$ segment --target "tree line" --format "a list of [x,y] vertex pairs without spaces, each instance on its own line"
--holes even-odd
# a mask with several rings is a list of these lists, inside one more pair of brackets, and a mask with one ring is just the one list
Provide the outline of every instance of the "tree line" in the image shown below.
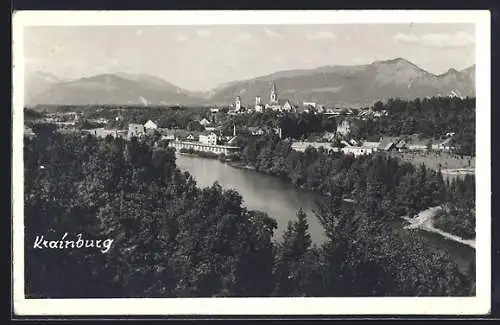
[[[130,297],[345,296],[418,296],[473,295],[473,278],[468,274],[463,274],[445,253],[430,250],[416,235],[410,239],[390,229],[381,217],[386,212],[387,206],[378,199],[380,182],[390,172],[392,182],[411,170],[410,164],[399,167],[395,161],[384,158],[373,159],[344,157],[331,161],[343,175],[334,182],[354,190],[351,171],[355,164],[369,168],[364,204],[347,204],[340,194],[348,192],[334,191],[320,203],[316,215],[323,225],[328,240],[320,246],[312,245],[305,213],[299,210],[295,221],[290,223],[281,241],[275,243],[272,238],[277,225],[273,217],[257,211],[250,211],[243,206],[240,194],[233,190],[224,190],[216,183],[209,187],[199,188],[192,176],[176,168],[174,151],[155,146],[150,140],[99,139],[91,136],[63,135],[51,130],[36,129],[37,137],[25,140],[24,158],[25,178],[25,264],[26,293],[28,297]],[[37,249],[33,244],[38,235],[57,240],[67,232],[69,237],[79,234],[85,238],[114,240],[110,250],[104,254],[91,247],[76,249]],[[310,151],[298,161],[303,164],[327,157]],[[264,156],[260,165],[272,168],[279,159],[266,166]]]
[[380,205],[384,207],[383,216],[388,219],[395,220],[405,215],[414,216],[420,211],[431,207],[444,205],[446,208],[438,219],[437,226],[454,234],[471,238],[475,238],[475,175],[468,175],[464,178],[455,178],[445,182],[440,171],[426,168],[424,164],[416,166],[408,162],[401,162],[398,158],[387,156],[381,153],[374,155],[356,157],[335,152],[330,153],[324,148],[308,147],[303,153],[293,150],[290,141],[268,136],[266,137],[248,137],[242,144],[241,159],[245,165],[253,166],[258,171],[278,177],[299,187],[318,192],[324,195],[336,195],[365,204],[370,200],[376,200],[370,204],[374,206]]
[[444,209],[440,211],[436,218],[435,226],[445,231],[459,236],[465,239],[474,239],[476,235],[475,227],[476,229],[475,188],[475,176],[468,174],[461,178],[455,178],[448,182],[448,189]]
[[[389,99],[385,102],[379,101],[370,107],[363,107],[352,111],[356,113],[369,110],[376,112],[388,112],[378,117],[371,117],[361,118],[357,116],[346,116],[334,117],[321,114],[307,113],[285,113],[269,111],[229,116],[226,109],[212,115],[207,107],[115,107],[111,106],[101,107],[60,107],[60,111],[77,110],[83,112],[85,118],[94,118],[103,117],[108,118],[111,122],[106,126],[110,128],[126,129],[129,123],[144,123],[150,119],[157,122],[160,128],[178,128],[199,131],[205,129],[197,122],[204,118],[211,122],[217,123],[225,126],[225,133],[232,134],[233,125],[243,128],[250,126],[271,127],[281,127],[283,138],[305,139],[323,134],[325,132],[334,132],[341,121],[348,118],[351,122],[351,136],[357,139],[371,139],[383,136],[396,136],[418,134],[424,138],[437,139],[445,137],[449,133],[455,133],[454,140],[457,154],[475,156],[475,97],[460,98],[456,97],[433,97],[427,98],[410,100],[398,99]],[[115,120],[116,115],[121,115],[122,119]]]
[[412,100],[390,99],[384,103],[380,101],[376,102],[373,106],[373,110],[378,112],[386,110],[388,114],[382,116],[378,119],[374,119],[358,120],[354,129],[354,135],[361,138],[364,138],[375,135],[382,135],[395,136],[417,134],[423,136],[421,137],[439,139],[445,137],[447,133],[455,133],[454,142],[457,147],[457,153],[464,155],[475,155],[475,116],[476,112],[475,97],[458,98],[458,97],[434,97],[430,98],[419,98]]

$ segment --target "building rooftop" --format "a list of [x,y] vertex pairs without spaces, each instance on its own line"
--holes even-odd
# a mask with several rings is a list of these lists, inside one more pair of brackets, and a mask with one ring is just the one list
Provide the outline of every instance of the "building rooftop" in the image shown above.
[[389,150],[391,147],[399,142],[399,137],[395,137],[385,136],[387,137],[383,137],[380,139],[378,149],[387,150]]
[[262,130],[264,129],[258,126],[251,126],[247,128],[249,131],[257,131]]

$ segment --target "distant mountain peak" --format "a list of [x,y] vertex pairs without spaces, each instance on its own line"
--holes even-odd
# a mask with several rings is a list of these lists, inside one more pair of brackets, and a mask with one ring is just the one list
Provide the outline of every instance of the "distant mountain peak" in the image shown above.
[[369,64],[364,64],[347,66],[331,65],[305,70],[290,70],[277,72],[252,79],[232,83],[214,90],[209,99],[214,103],[231,103],[235,96],[241,96],[242,104],[253,105],[255,96],[261,96],[265,101],[271,90],[271,83],[275,80],[280,98],[289,98],[297,102],[310,101],[332,106],[355,106],[370,105],[373,101],[391,98],[402,98],[409,99],[431,97],[440,94],[449,94],[452,90],[455,95],[474,96],[475,90],[474,83],[469,82],[471,78],[464,78],[465,73],[459,72],[455,77],[453,73],[442,78],[422,68],[402,57],[397,57],[392,59],[376,61]]
[[236,96],[240,96],[243,105],[253,105],[256,96],[260,96],[266,104],[274,82],[279,98],[286,98],[295,102],[311,101],[328,106],[357,106],[368,105],[377,100],[386,100],[390,98],[403,98],[407,99],[431,97],[440,94],[450,94],[454,96],[475,96],[475,65],[460,71],[452,68],[442,75],[430,73],[404,58],[398,57],[392,59],[365,64],[348,66],[332,65],[308,69],[300,69],[281,71],[245,80],[234,81],[222,84],[207,92],[192,92],[176,86],[161,78],[146,74],[121,72],[107,73],[66,82],[57,82],[48,86],[45,91],[34,91],[26,92],[37,97],[32,101],[38,104],[110,104],[169,105],[176,103],[183,105],[230,105]]
[[416,66],[416,65],[406,59],[401,57],[399,57],[395,58],[386,60],[381,60],[373,62],[373,64],[377,65],[378,64],[403,64],[407,65]]
[[125,105],[129,104],[146,106],[164,103],[170,104],[179,102],[189,104],[197,104],[201,102],[201,99],[187,91],[169,83],[163,79],[145,74],[119,73],[105,73],[86,77],[69,81],[52,83],[40,91],[31,91],[25,92],[30,103],[39,104],[58,104],[89,105],[94,104]]
[[80,79],[76,79],[81,81],[98,80],[106,80],[104,81],[116,80],[125,79],[115,74],[107,73],[102,73],[104,74],[99,74],[97,75],[84,77]]

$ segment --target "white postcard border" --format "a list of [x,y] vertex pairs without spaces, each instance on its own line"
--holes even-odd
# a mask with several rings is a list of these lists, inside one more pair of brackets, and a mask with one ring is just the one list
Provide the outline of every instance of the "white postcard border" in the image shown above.
[[[16,315],[173,315],[355,315],[370,314],[375,315],[400,314],[423,315],[471,315],[488,313],[490,309],[491,285],[491,193],[490,114],[490,14],[487,10],[456,11],[404,10],[340,11],[333,11],[122,11],[28,11],[16,12],[13,17],[13,169],[12,180],[13,200],[13,271],[14,311]],[[175,25],[255,25],[288,24],[413,23],[473,23],[476,27],[476,205],[476,245],[477,284],[475,297],[417,298],[227,298],[109,299],[25,299],[24,291],[23,154],[23,99],[24,95],[23,27],[30,26],[126,25],[130,26]]]

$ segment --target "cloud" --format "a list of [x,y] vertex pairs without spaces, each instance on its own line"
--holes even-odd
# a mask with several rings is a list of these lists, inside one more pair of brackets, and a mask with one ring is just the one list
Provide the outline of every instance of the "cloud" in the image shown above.
[[280,34],[276,32],[271,29],[267,28],[264,28],[264,31],[267,36],[275,38],[283,37],[285,35]]
[[202,38],[209,37],[210,37],[211,34],[210,31],[206,30],[202,30],[204,29],[196,31],[196,34],[200,37],[204,37]]
[[189,37],[188,37],[184,35],[177,35],[175,38],[176,41],[180,42],[184,42],[189,40]]
[[239,42],[244,42],[250,39],[251,37],[252,39],[252,35],[250,33],[246,32],[247,33],[242,33],[237,36],[235,40]]
[[313,40],[336,40],[337,38],[335,34],[329,31],[315,31],[307,36],[308,39]]
[[277,55],[275,57],[274,55],[273,62],[275,63],[279,63],[283,62],[283,58],[281,56]]
[[395,40],[409,43],[418,44],[424,46],[441,48],[452,47],[464,47],[475,43],[474,37],[468,33],[461,31],[454,34],[434,33],[418,35],[412,34],[407,34],[399,33],[392,38]]

